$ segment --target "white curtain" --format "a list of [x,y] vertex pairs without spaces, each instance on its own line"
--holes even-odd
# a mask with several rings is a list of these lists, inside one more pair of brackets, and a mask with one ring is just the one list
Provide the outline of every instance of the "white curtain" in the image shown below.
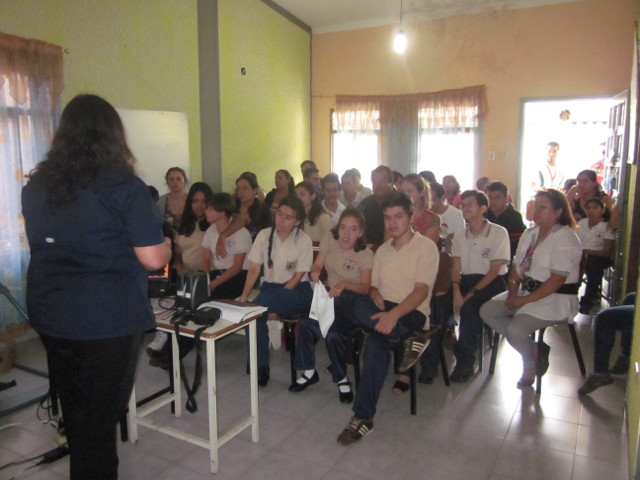
[[[59,94],[62,87],[62,49],[42,42],[0,34],[0,281],[12,297],[24,308],[25,300],[26,269],[28,264],[29,254],[21,211],[21,189],[26,183],[26,176],[43,158],[49,147],[59,113]],[[11,343],[15,337],[25,332],[28,326],[16,309],[3,294],[0,298],[0,341]]]

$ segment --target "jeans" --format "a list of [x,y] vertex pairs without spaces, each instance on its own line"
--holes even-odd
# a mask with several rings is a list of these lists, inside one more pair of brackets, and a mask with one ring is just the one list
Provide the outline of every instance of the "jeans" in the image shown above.
[[[376,407],[379,396],[388,372],[390,360],[390,349],[396,347],[411,333],[422,329],[426,321],[425,315],[416,310],[400,318],[391,332],[387,335],[375,331],[374,328],[379,320],[370,318],[381,311],[368,296],[361,296],[355,301],[353,322],[356,327],[363,327],[368,330],[369,336],[364,346],[362,371],[360,384],[356,393],[353,408],[355,415],[361,418],[372,419],[376,412]],[[392,309],[398,304],[386,301],[384,312]]]
[[584,295],[581,299],[581,304],[600,304],[601,288],[602,280],[605,269],[610,266],[610,259],[603,257],[590,255],[586,257],[585,267],[586,283]]
[[257,331],[257,344],[258,366],[260,368],[269,366],[269,339],[267,321],[270,313],[276,313],[281,315],[308,314],[310,308],[313,295],[313,291],[309,282],[301,282],[293,289],[285,289],[283,284],[272,283],[264,282],[260,288],[260,293],[253,302],[269,309],[262,316],[258,318],[256,323]]
[[46,350],[50,378],[59,395],[70,454],[70,479],[75,480],[110,480],[118,478],[118,460],[116,442],[116,424],[125,411],[134,383],[135,371],[140,350],[142,333],[121,337],[91,340],[77,340],[63,339],[40,335]]
[[[335,319],[326,335],[325,342],[332,367],[332,378],[335,384],[346,377],[346,357],[350,349],[350,341],[353,335],[354,327],[352,321],[354,304],[358,298],[364,296],[351,291],[343,290],[342,294],[334,299]],[[296,343],[296,353],[294,367],[298,370],[310,370],[315,368],[315,344],[322,337],[318,321],[307,317],[299,319]]]
[[626,356],[630,355],[631,348],[632,332],[635,309],[635,293],[630,293],[624,298],[623,305],[608,308],[603,310],[596,315],[595,320],[594,347],[594,373],[608,373],[610,354],[615,341],[615,334],[617,330],[621,330],[621,353]]
[[[456,368],[473,368],[475,363],[475,358],[479,343],[479,335],[483,335],[483,321],[479,313],[482,305],[498,294],[506,290],[506,284],[503,276],[498,276],[491,283],[475,293],[461,306],[460,316],[459,337],[454,352],[456,360]],[[475,274],[471,275],[462,275],[460,282],[460,291],[463,296],[473,288],[484,276],[480,274]]]

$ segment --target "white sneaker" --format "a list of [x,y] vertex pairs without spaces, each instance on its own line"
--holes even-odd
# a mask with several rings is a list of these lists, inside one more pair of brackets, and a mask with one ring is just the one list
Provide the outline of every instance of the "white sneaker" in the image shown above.
[[282,328],[280,320],[268,320],[267,324],[269,335],[270,343],[273,349],[277,350],[281,348],[282,339],[281,328]]
[[168,333],[160,331],[156,331],[154,339],[150,342],[146,349],[149,356],[153,357],[157,357],[164,346],[168,338]]

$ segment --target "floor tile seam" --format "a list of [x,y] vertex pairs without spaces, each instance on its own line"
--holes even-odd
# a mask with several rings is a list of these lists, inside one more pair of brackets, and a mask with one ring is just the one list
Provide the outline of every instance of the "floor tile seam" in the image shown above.
[[516,405],[516,410],[512,413],[511,420],[507,429],[504,435],[501,443],[497,453],[493,461],[487,477],[487,480],[491,479],[497,464],[498,460],[500,456],[500,453],[505,445],[506,440],[509,432],[513,424],[514,419],[516,414],[517,407]]

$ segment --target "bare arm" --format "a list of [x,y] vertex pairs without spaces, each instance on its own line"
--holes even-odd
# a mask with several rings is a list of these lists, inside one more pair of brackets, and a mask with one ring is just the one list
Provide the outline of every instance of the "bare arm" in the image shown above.
[[550,277],[535,290],[527,295],[513,297],[509,296],[505,302],[505,303],[509,308],[516,309],[521,307],[529,303],[532,303],[548,296],[556,292],[565,282],[567,277],[559,274],[552,273]]
[[202,247],[202,270],[205,272],[209,272],[211,269],[211,250],[208,248]]
[[247,225],[250,219],[248,215],[240,214],[233,214],[231,221],[227,226],[224,231],[219,233],[218,239],[216,245],[216,258],[226,258],[227,254],[226,246],[225,245],[226,239]]
[[291,279],[287,282],[286,283],[283,288],[286,289],[294,289],[300,282],[305,273],[306,272],[295,272]]
[[314,261],[310,270],[310,277],[312,281],[316,282],[320,281],[320,276],[327,255],[326,252],[318,252],[318,253]]
[[247,275],[244,288],[241,297],[242,301],[246,301],[253,287],[258,279],[259,273],[260,275],[261,264],[250,262],[250,266]]
[[363,269],[361,272],[360,282],[348,282],[342,281],[333,286],[329,292],[329,296],[333,298],[339,296],[344,289],[349,290],[361,294],[368,294],[371,287],[371,283],[372,269]]
[[171,257],[171,241],[168,237],[164,237],[164,241],[161,243],[156,245],[141,247],[133,247],[136,256],[139,262],[148,270],[155,270],[160,268],[167,264]]
[[412,292],[401,302],[388,312],[382,312],[375,314],[370,318],[379,320],[375,327],[375,330],[384,334],[389,334],[396,325],[399,319],[416,309],[427,297],[429,292],[429,286],[422,283],[416,283]]

